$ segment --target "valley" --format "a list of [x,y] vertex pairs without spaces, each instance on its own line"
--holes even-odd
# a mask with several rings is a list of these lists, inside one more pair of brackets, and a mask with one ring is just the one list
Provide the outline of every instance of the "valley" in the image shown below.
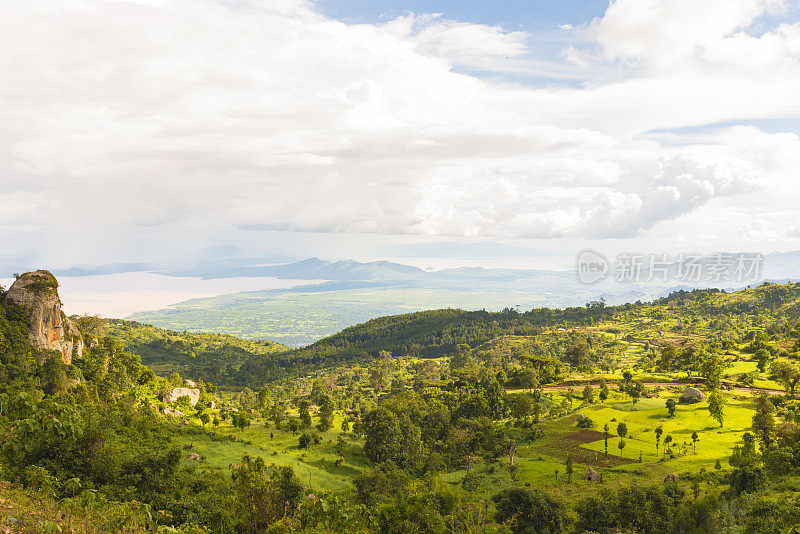
[[[677,291],[653,301],[612,306],[596,300],[579,307],[499,311],[430,310],[371,319],[301,348],[219,334],[166,330],[129,320],[60,315],[71,334],[71,357],[37,346],[41,317],[58,315],[57,280],[45,271],[24,274],[5,294],[2,319],[2,413],[3,519],[17,530],[56,528],[87,531],[230,532],[362,532],[419,529],[428,532],[493,532],[522,528],[518,519],[503,519],[506,506],[536,509],[533,532],[673,531],[677,528],[713,532],[722,521],[760,532],[765,520],[781,529],[795,521],[791,494],[800,477],[793,466],[800,407],[794,388],[800,381],[800,284],[766,284],[740,291]],[[748,504],[735,516],[729,516],[729,506],[746,498]],[[34,512],[29,503],[35,498],[47,503]],[[773,513],[758,512],[770,502]],[[131,514],[131,502],[144,503]]]

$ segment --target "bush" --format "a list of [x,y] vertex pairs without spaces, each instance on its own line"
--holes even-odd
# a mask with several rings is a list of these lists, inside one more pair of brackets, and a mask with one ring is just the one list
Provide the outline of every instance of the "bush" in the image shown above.
[[765,478],[763,472],[760,468],[748,467],[737,469],[730,475],[730,486],[732,491],[737,494],[744,493],[754,493],[760,489],[765,484]]
[[579,428],[583,428],[587,429],[595,427],[595,423],[592,419],[582,414],[578,416],[576,424]]
[[500,523],[511,522],[511,529],[514,534],[532,533],[560,533],[565,529],[567,521],[566,509],[562,501],[539,490],[526,488],[510,488],[502,491],[491,498],[497,509],[495,519]]
[[463,478],[461,483],[464,490],[470,492],[474,492],[480,487],[481,477],[475,473],[471,473]]
[[299,447],[304,449],[309,447],[309,446],[313,440],[314,442],[314,436],[308,433],[303,433],[299,438]]

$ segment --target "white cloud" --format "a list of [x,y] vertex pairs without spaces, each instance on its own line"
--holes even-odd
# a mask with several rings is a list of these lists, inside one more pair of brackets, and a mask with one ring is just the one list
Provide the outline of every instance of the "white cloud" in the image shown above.
[[418,16],[411,15],[393,20],[387,25],[387,29],[399,37],[407,39],[414,43],[416,52],[442,58],[451,64],[466,67],[494,69],[495,63],[519,56],[527,52],[525,41],[529,35],[522,31],[505,31],[502,27],[459,22],[445,19],[438,14]]
[[603,47],[608,58],[638,60],[650,64],[666,66],[691,56],[703,56],[707,47],[713,47],[720,41],[746,28],[761,14],[781,6],[781,0],[657,0],[613,0],[603,17],[595,21],[590,30]]
[[[650,130],[753,117],[781,117],[795,112],[800,85],[798,25],[787,23],[757,35],[744,32],[756,17],[777,4],[758,0],[693,2],[617,0],[588,30],[610,61],[636,64],[635,76],[624,67],[613,81],[594,80],[575,88],[533,87],[478,78],[455,69],[503,70],[507,58],[526,61],[529,34],[431,16],[404,16],[388,23],[350,25],[322,17],[311,3],[299,0],[222,2],[163,1],[35,0],[8,5],[0,21],[0,48],[15,52],[0,55],[0,183],[7,208],[1,222],[36,225],[29,247],[54,251],[97,235],[98,249],[136,240],[170,251],[213,237],[224,241],[236,228],[483,237],[627,237],[706,208],[719,199],[738,199],[757,192],[764,198],[781,197],[780,186],[795,178],[800,144],[795,134],[768,134],[752,127],[736,127],[704,134],[643,135]],[[576,65],[591,65],[600,55],[576,45],[564,57]]]

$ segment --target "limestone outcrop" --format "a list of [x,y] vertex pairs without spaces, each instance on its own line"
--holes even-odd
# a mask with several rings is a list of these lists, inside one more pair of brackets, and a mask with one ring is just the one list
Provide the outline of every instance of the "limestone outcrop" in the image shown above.
[[74,358],[81,358],[84,344],[80,331],[76,326],[61,310],[61,302],[57,291],[58,283],[55,277],[45,269],[22,274],[12,285],[5,298],[4,305],[19,305],[27,311],[31,327],[29,338],[33,346],[44,355],[44,351],[54,350],[60,353],[64,363],[70,364]]

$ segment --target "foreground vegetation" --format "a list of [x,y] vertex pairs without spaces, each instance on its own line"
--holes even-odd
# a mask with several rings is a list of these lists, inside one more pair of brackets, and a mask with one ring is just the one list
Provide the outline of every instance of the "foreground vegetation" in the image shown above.
[[[83,357],[66,366],[54,355],[38,355],[27,342],[25,316],[12,306],[0,306],[0,432],[4,436],[0,469],[0,519],[14,531],[315,532],[783,532],[800,524],[800,504],[794,499],[800,485],[800,406],[797,400],[800,285],[767,285],[739,292],[680,292],[653,303],[608,307],[598,301],[581,308],[494,313],[445,310],[376,319],[296,351],[209,335],[197,336],[87,317],[76,320],[87,339],[96,339]],[[199,397],[194,407],[187,396],[170,401],[169,390],[181,386],[196,387]],[[208,362],[219,364],[224,393],[209,378]],[[140,355],[157,366],[158,374],[141,363]]]

